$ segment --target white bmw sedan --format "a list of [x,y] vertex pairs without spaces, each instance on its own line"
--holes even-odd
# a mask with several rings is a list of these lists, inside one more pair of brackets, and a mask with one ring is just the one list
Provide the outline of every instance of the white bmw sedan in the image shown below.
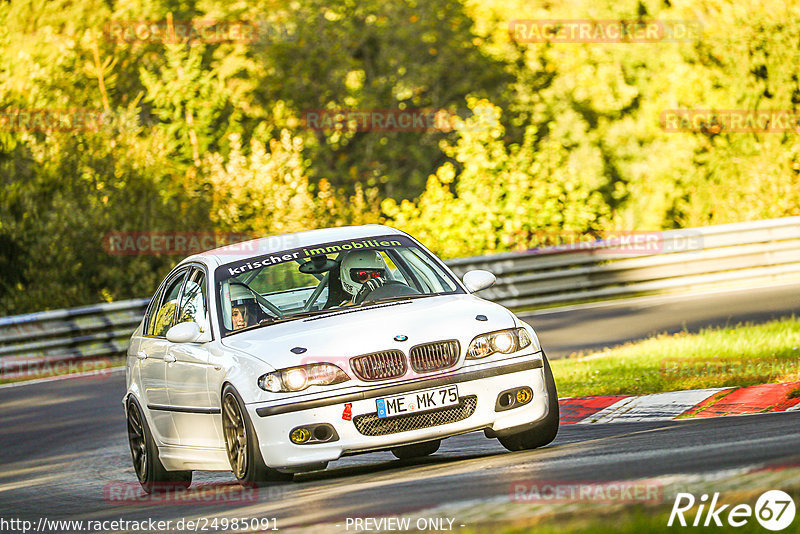
[[507,309],[473,295],[495,282],[492,273],[471,270],[459,281],[449,268],[414,238],[389,227],[372,225],[311,231],[251,241],[189,257],[178,264],[160,284],[131,340],[127,356],[125,407],[134,468],[146,492],[162,486],[189,486],[193,470],[231,470],[240,482],[252,484],[291,478],[293,473],[319,469],[346,455],[388,450],[402,460],[436,453],[443,438],[480,430],[512,451],[548,445],[557,436],[559,415],[556,389],[550,368],[533,330]]

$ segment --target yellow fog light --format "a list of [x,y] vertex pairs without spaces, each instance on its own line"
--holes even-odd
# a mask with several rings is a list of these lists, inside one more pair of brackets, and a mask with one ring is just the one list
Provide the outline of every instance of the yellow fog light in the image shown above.
[[300,427],[295,429],[291,432],[290,437],[291,441],[296,444],[303,443],[309,440],[312,434],[304,427]]
[[516,399],[518,403],[527,403],[531,398],[531,394],[528,389],[521,389],[517,392],[516,397]]

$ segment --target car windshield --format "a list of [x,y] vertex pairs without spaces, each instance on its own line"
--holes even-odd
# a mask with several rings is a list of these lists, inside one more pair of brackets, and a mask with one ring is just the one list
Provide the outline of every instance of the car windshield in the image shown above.
[[450,273],[439,264],[431,255],[405,236],[392,235],[348,240],[292,249],[258,256],[218,267],[215,274],[216,294],[223,336],[281,322],[384,302],[463,292]]

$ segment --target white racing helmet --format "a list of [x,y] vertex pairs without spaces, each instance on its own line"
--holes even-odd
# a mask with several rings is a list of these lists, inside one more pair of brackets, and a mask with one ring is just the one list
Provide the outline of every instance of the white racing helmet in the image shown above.
[[389,268],[379,253],[371,250],[361,251],[349,251],[341,261],[340,270],[340,279],[343,289],[352,296],[355,297],[362,287],[363,283],[371,279],[377,278],[390,279]]
[[235,307],[248,304],[256,304],[256,299],[252,292],[242,285],[236,284],[230,284],[230,296],[231,306]]

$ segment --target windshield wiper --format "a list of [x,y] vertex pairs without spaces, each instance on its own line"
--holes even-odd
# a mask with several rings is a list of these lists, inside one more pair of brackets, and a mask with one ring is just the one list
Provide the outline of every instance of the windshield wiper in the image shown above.
[[262,320],[259,324],[261,326],[284,322],[302,318],[324,314],[337,311],[336,309],[327,309],[323,310],[318,310],[302,312],[297,313],[280,317],[272,317]]
[[443,293],[422,293],[420,294],[415,294],[399,296],[383,298],[375,300],[366,300],[358,306],[379,304],[381,303],[415,299],[428,297],[437,296],[441,295]]
[[229,334],[245,331],[275,324],[289,321],[313,315],[324,313],[336,310],[319,310],[313,311],[299,313],[287,316],[279,317],[270,316],[261,320],[258,324],[251,325],[235,330],[230,331]]
[[324,309],[322,310],[314,310],[296,313],[285,317],[286,319],[290,319],[301,318],[312,316],[319,315],[336,311],[336,309]]

